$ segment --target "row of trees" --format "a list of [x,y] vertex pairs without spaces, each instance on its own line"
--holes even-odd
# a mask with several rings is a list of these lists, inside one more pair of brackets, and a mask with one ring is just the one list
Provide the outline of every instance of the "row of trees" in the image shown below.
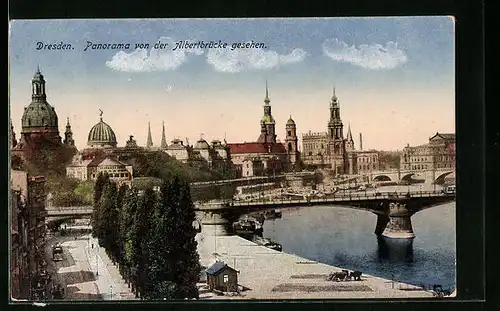
[[199,257],[195,240],[196,230],[193,226],[195,219],[194,206],[191,199],[189,186],[187,182],[176,177],[162,180],[159,193],[150,188],[142,191],[124,185],[119,187],[105,174],[99,176],[95,184],[94,193],[94,209],[92,217],[93,235],[105,249],[112,261],[118,265],[120,272],[138,298],[152,300],[198,298],[198,291],[196,286],[200,272]]

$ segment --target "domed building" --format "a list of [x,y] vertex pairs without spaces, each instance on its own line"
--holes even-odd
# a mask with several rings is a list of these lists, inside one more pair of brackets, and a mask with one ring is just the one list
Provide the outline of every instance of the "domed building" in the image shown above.
[[192,160],[197,160],[197,159],[206,161],[210,167],[214,168],[221,167],[224,163],[229,157],[228,148],[222,144],[220,140],[212,140],[211,146],[202,136],[195,144],[192,149],[191,156]]
[[108,124],[104,122],[102,116],[103,113],[101,109],[100,114],[100,120],[97,124],[93,126],[89,132],[88,136],[87,147],[97,149],[104,148],[117,148],[117,143],[116,136],[112,128]]
[[[58,117],[54,107],[47,102],[46,87],[46,82],[44,77],[38,68],[31,81],[32,99],[30,104],[24,108],[24,112],[21,119],[21,135],[18,143],[15,139],[14,127],[12,125],[10,134],[11,140],[11,150],[13,155],[17,155],[25,159],[34,156],[36,152],[43,148],[51,150],[55,150],[62,147],[61,138],[59,134],[58,123]],[[74,143],[70,138],[68,145]],[[67,130],[71,131],[69,124]]]

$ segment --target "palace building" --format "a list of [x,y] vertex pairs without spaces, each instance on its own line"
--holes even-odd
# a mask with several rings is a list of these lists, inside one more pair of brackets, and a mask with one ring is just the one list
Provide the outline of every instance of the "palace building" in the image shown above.
[[347,136],[344,139],[344,134],[343,130],[344,126],[340,112],[340,103],[335,93],[335,88],[333,88],[333,94],[330,103],[330,118],[327,127],[327,132],[310,132],[302,134],[302,142],[303,146],[302,153],[302,159],[305,165],[313,165],[320,168],[326,168],[334,170],[336,175],[347,174],[353,175],[367,172],[379,169],[379,165],[378,152],[371,150],[362,150],[362,142],[360,134],[360,150],[356,150],[350,126],[348,126]]
[[260,134],[256,142],[234,143],[227,144],[233,165],[235,169],[237,177],[261,176],[281,173],[295,169],[300,160],[300,154],[298,150],[298,141],[295,121],[290,117],[285,126],[286,132],[285,143],[278,142],[275,127],[276,123],[272,115],[272,111],[270,103],[267,81],[266,82],[266,91],[263,108],[264,114],[260,122]]
[[436,133],[435,135],[429,138],[429,143],[417,146],[411,146],[407,145],[403,150],[401,158],[401,169],[413,170],[422,171],[420,170],[439,169],[445,169],[443,168],[455,169],[456,161],[455,133],[449,133],[445,134],[441,133]]

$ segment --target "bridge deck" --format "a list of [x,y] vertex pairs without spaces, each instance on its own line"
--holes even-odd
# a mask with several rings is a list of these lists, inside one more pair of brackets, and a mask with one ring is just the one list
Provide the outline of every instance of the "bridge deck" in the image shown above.
[[[361,193],[338,194],[334,196],[319,198],[293,199],[279,198],[281,199],[265,199],[249,201],[243,201],[221,202],[200,204],[196,207],[199,209],[204,209],[234,207],[260,207],[265,208],[266,206],[273,207],[278,205],[283,206],[291,205],[330,204],[334,203],[341,204],[360,202],[395,200],[402,200],[416,198],[454,198],[455,194],[446,194],[436,191],[418,191],[420,192],[388,193],[371,194]],[[299,196],[301,194],[293,194]]]

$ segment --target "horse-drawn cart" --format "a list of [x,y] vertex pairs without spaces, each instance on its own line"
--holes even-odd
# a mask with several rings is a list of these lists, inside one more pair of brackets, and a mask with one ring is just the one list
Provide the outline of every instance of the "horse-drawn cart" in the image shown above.
[[342,270],[342,271],[331,273],[327,278],[328,281],[338,281],[336,282],[343,281],[349,281],[353,280],[356,281],[360,281],[361,279],[362,272],[358,271],[356,271]]

